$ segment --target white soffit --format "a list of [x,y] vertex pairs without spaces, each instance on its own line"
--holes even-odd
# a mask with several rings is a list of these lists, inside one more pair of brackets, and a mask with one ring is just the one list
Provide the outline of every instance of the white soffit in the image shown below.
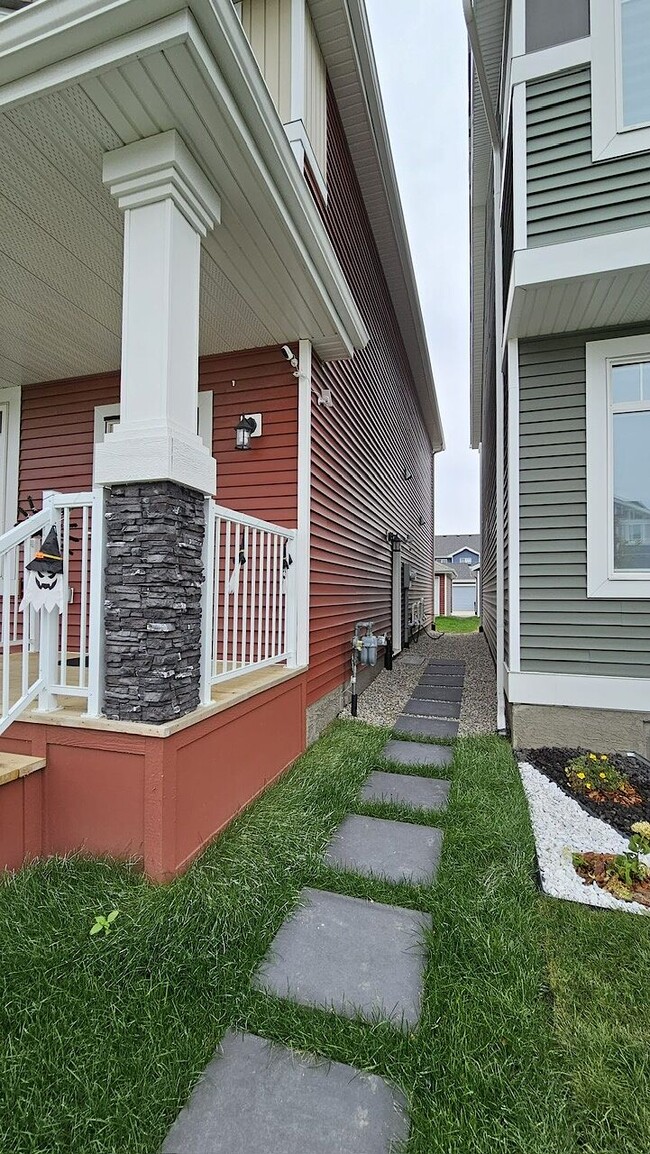
[[[485,263],[485,214],[489,190],[492,150],[484,108],[475,70],[472,63],[470,70],[471,84],[470,134],[471,144],[470,176],[471,188],[471,376],[470,433],[472,447],[477,448],[481,440],[484,343]],[[474,0],[474,11],[484,63],[489,83],[493,108],[498,109],[505,19],[511,0]]]
[[[178,130],[223,200],[223,223],[207,240],[203,251],[201,352],[217,352],[309,336],[323,359],[345,356],[366,343],[367,333],[230,0],[189,0],[190,7],[175,13],[176,0],[157,0],[155,23],[148,0],[39,0],[31,7],[3,21],[0,42],[0,142],[4,134],[0,194],[13,213],[14,229],[0,236],[0,303],[16,326],[2,352],[34,380],[103,371],[119,364],[122,222],[100,182],[103,152],[171,128]],[[41,350],[43,328],[43,319],[52,338],[51,354]],[[36,268],[34,263],[41,245],[46,254]],[[99,261],[92,244],[99,236]]]
[[363,0],[309,0],[309,6],[350,149],[352,157],[416,386],[422,410],[434,450],[444,449],[443,433],[427,342],[380,93],[369,28]]

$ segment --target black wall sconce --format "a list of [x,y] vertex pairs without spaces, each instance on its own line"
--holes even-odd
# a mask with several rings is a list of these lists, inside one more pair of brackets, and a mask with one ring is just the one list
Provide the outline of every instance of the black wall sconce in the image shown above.
[[257,413],[255,416],[249,415],[242,415],[238,423],[235,427],[235,446],[237,450],[248,450],[250,447],[251,438],[261,435],[261,416]]

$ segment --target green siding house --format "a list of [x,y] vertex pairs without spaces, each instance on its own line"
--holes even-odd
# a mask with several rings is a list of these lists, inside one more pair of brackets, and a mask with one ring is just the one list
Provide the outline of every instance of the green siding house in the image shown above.
[[471,146],[472,444],[482,450],[482,609],[484,630],[496,664],[500,728],[511,730],[515,744],[525,746],[577,744],[650,753],[650,68],[650,2],[639,0],[463,0],[472,58],[470,133]]

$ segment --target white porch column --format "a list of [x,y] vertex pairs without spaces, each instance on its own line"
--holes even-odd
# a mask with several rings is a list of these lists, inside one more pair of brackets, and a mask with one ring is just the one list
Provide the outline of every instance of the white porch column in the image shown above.
[[120,425],[95,448],[95,484],[107,484],[167,480],[213,495],[216,487],[216,464],[197,433],[199,309],[201,241],[220,219],[220,199],[178,134],[172,130],[108,153],[104,159],[103,180],[125,214],[123,294],[121,401]]

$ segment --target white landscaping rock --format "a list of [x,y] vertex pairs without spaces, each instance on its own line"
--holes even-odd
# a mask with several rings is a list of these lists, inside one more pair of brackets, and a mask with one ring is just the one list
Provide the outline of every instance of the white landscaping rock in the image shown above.
[[[606,823],[586,813],[579,804],[529,763],[519,763],[519,769],[527,799],[535,838],[542,888],[549,896],[620,911],[647,914],[650,910],[638,903],[621,901],[595,884],[585,885],[573,867],[572,856],[573,852],[622,853],[627,850],[628,841]],[[650,858],[644,857],[643,861],[650,866]]]

